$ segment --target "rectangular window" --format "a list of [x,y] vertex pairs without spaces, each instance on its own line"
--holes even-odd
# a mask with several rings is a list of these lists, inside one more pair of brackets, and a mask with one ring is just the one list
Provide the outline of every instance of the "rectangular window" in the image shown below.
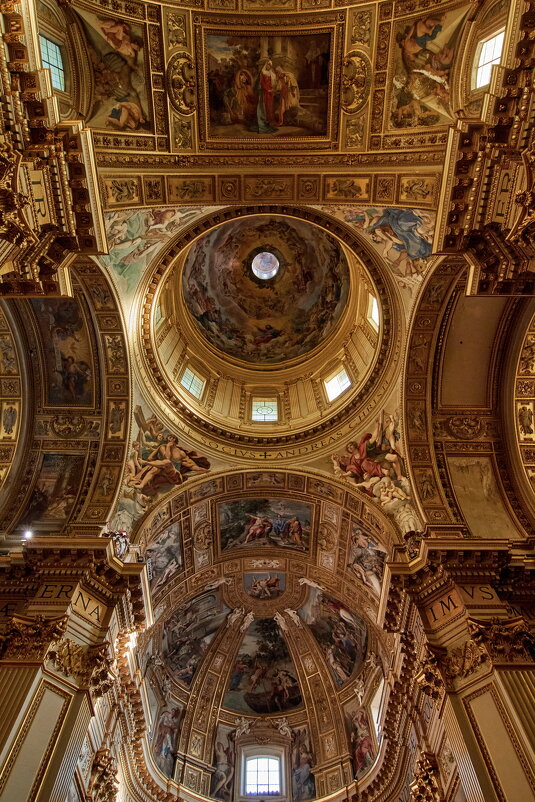
[[181,378],[181,385],[196,398],[200,399],[202,395],[205,385],[205,381],[190,368],[186,368]]
[[278,421],[278,398],[260,398],[256,397],[252,399],[252,421],[269,422],[274,422]]
[[483,42],[481,48],[477,65],[476,82],[475,88],[480,88],[490,84],[492,65],[500,63],[504,40],[504,31],[503,31]]
[[247,795],[278,795],[281,793],[280,772],[280,759],[273,757],[261,757],[259,758],[248,758],[246,764],[246,786],[245,790]]
[[368,311],[367,316],[368,320],[375,330],[378,331],[380,321],[378,301],[377,301],[376,297],[369,293],[368,300]]
[[43,67],[50,69],[53,89],[54,88],[65,92],[65,79],[62,55],[60,47],[54,42],[39,34],[39,38]]
[[334,400],[351,385],[351,381],[345,369],[341,368],[334,376],[324,382],[327,395],[330,402]]

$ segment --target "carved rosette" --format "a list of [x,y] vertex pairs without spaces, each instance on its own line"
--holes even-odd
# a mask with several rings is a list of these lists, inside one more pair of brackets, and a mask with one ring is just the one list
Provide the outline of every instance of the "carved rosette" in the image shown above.
[[352,51],[344,57],[342,68],[342,110],[348,114],[353,114],[362,109],[368,99],[371,85],[371,66],[368,58],[364,53],[357,51]]
[[166,75],[167,89],[170,101],[174,109],[181,114],[187,115],[192,114],[195,110],[195,90],[196,86],[195,73],[192,60],[189,54],[182,52],[178,52],[173,55],[168,65]]

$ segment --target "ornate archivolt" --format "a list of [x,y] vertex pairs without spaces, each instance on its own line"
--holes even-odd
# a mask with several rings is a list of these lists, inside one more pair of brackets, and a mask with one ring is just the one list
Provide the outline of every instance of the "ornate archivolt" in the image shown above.
[[[307,742],[318,797],[352,785],[354,775],[364,776],[379,756],[380,742],[373,730],[368,707],[386,672],[393,640],[379,628],[385,562],[394,532],[374,509],[314,478],[296,474],[268,474],[264,480],[256,472],[229,475],[185,490],[163,505],[135,538],[148,560],[154,624],[137,642],[147,685],[144,694],[153,735],[151,753],[158,770],[190,790],[206,796],[213,793],[218,776],[216,743],[220,741],[236,755],[246,744],[279,743],[293,755],[297,737]],[[350,663],[349,673],[337,662],[335,641],[330,640],[333,626],[345,633],[366,633]],[[158,732],[171,726],[177,742],[174,768],[162,752]],[[249,663],[248,650],[267,648],[257,636],[261,630],[272,647],[289,651],[273,652],[269,665],[263,665],[259,650]],[[255,505],[271,518],[272,528],[264,535],[250,526]],[[361,730],[368,721],[365,750],[357,753],[352,722],[359,715]],[[293,679],[290,694],[300,693],[296,706],[277,684],[278,671]],[[303,526],[292,541],[289,525],[300,514]],[[201,632],[206,641],[200,656],[194,643]],[[247,694],[239,688],[244,680],[252,690]]]
[[[26,300],[14,319],[17,340],[27,344],[25,379],[28,386],[28,398],[34,397],[34,408],[23,429],[20,405],[5,401],[6,421],[13,429],[7,440],[13,440],[14,433],[26,446],[23,480],[10,491],[6,489],[2,515],[3,527],[10,533],[21,527],[41,531],[85,531],[89,534],[98,534],[108,517],[115,500],[123,469],[128,426],[130,383],[128,355],[121,312],[114,291],[96,263],[79,261],[73,271],[76,298]],[[5,359],[12,360],[6,339]],[[14,373],[10,382],[21,383]]]
[[[506,403],[502,412],[497,412],[498,399],[515,381],[504,368],[508,359],[507,334],[518,314],[518,304],[505,299],[486,309],[485,302],[466,298],[466,267],[449,257],[443,260],[426,282],[419,305],[415,311],[410,335],[404,382],[407,447],[412,479],[429,532],[437,536],[487,537],[517,540],[532,528],[523,504],[513,502],[516,492],[510,473],[511,439],[505,434],[513,424],[513,417]],[[463,393],[452,389],[460,374],[469,389],[471,376],[462,372],[462,361],[470,358],[462,347],[466,329],[459,326],[463,315],[485,315],[488,310],[487,365],[477,380],[482,387],[472,404],[462,404]]]

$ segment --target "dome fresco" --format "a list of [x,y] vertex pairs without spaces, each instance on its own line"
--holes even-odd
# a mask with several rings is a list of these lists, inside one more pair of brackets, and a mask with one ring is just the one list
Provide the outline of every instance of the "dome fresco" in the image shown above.
[[[324,231],[308,223],[291,218],[265,215],[252,218],[243,218],[226,224],[205,235],[194,244],[186,257],[182,279],[184,300],[197,328],[210,344],[226,354],[249,363],[274,364],[296,358],[312,351],[334,331],[343,314],[349,294],[349,271],[346,257],[339,243]],[[252,270],[260,263],[279,266],[277,270]]]

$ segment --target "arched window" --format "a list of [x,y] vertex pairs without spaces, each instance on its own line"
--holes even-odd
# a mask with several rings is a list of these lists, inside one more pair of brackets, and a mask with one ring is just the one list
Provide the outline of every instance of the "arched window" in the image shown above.
[[480,42],[476,52],[473,74],[473,89],[479,89],[489,84],[493,65],[500,63],[504,40],[505,31],[503,29]]

